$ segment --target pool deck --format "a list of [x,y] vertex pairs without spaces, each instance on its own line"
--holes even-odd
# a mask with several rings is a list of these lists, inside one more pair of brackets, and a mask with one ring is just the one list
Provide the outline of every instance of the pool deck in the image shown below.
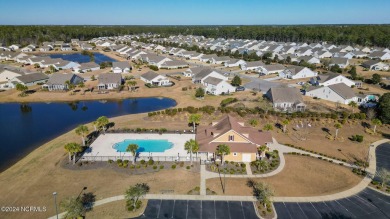
[[[195,139],[195,134],[148,134],[126,133],[111,133],[100,135],[90,146],[91,150],[84,153],[83,157],[115,157],[132,156],[131,152],[116,152],[118,151],[112,147],[116,143],[121,142],[127,139],[160,139],[167,140],[172,143],[173,143],[173,147],[163,152],[152,152],[151,155],[164,157],[165,156],[176,157],[179,155],[180,157],[185,156],[189,156],[184,148],[185,142],[191,139]],[[150,156],[149,152],[140,152],[138,156]]]

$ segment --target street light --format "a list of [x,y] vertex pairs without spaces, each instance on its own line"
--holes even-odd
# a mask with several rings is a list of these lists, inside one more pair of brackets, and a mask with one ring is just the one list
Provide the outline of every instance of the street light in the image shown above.
[[58,211],[56,201],[57,192],[53,192],[55,206],[56,214],[56,218],[58,219]]

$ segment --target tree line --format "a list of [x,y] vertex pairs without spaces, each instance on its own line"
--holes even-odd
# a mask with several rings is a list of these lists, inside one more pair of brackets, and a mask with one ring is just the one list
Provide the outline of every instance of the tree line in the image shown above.
[[326,41],[329,43],[337,44],[388,47],[390,47],[390,25],[295,25],[291,26],[0,26],[0,43],[10,45],[15,43],[25,45],[31,43],[39,44],[45,41],[64,41],[69,42],[73,37],[82,40],[88,40],[96,37],[107,36],[116,36],[134,34],[149,33],[160,34],[163,38],[175,34],[204,36],[210,38],[219,38],[250,39],[286,42],[305,42],[309,43]]

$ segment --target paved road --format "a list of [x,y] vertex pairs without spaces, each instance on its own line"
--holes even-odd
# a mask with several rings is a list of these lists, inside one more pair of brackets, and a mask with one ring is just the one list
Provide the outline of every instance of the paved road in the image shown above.
[[259,219],[255,212],[253,202],[229,201],[202,201],[180,200],[149,200],[143,216],[137,217],[140,219],[163,218],[186,219],[237,219]]
[[302,219],[331,218],[358,218],[367,219],[371,218],[380,219],[386,219],[390,218],[390,197],[382,194],[371,189],[367,188],[358,194],[350,197],[334,201],[320,202],[313,202],[295,203],[291,202],[287,203],[281,202],[274,203],[278,217],[281,219],[293,219],[297,218]]

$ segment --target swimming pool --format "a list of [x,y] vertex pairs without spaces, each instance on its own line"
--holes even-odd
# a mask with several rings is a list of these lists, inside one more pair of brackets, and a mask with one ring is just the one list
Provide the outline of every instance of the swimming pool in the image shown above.
[[140,147],[137,151],[138,153],[141,152],[163,152],[173,147],[173,143],[169,142],[168,140],[160,139],[127,139],[125,140],[117,143],[113,145],[113,148],[119,152],[126,152],[126,150],[129,144],[136,144]]

